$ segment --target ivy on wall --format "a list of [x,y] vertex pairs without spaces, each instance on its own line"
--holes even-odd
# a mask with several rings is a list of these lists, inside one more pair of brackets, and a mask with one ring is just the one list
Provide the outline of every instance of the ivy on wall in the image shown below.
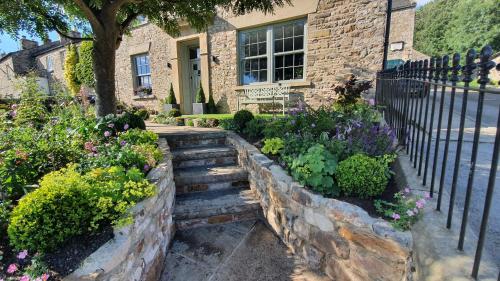
[[68,46],[67,53],[64,63],[64,77],[69,90],[73,95],[77,95],[79,93],[81,85],[77,77],[76,72],[76,66],[78,62],[78,56],[77,47],[72,44]]
[[91,88],[95,88],[95,78],[93,68],[93,61],[92,57],[93,47],[93,42],[89,41],[85,41],[80,44],[79,51],[79,60],[76,66],[76,73],[77,77],[81,84]]

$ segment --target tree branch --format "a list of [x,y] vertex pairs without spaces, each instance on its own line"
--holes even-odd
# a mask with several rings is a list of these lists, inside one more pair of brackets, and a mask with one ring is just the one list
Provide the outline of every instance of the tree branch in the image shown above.
[[91,24],[93,28],[97,28],[101,29],[102,27],[101,23],[93,9],[84,1],[86,0],[74,0],[75,4],[80,8]]
[[95,40],[91,37],[77,37],[71,36],[63,32],[58,28],[54,26],[55,31],[61,36],[71,40],[84,41],[92,41]]
[[132,12],[134,13],[129,14],[125,20],[120,24],[121,29],[122,33],[132,22],[139,14],[138,12]]

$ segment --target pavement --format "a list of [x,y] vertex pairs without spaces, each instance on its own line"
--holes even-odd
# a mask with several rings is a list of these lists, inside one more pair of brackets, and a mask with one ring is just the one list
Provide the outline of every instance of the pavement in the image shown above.
[[330,279],[309,270],[302,260],[292,254],[276,235],[260,221],[252,220],[227,224],[196,228],[176,232],[172,246],[165,262],[165,268],[160,280],[165,281],[326,281]]

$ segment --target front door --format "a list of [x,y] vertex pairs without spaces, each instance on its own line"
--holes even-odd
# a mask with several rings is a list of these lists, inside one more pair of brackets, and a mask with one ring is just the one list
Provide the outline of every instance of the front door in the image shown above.
[[190,74],[190,97],[192,98],[191,103],[195,103],[195,99],[196,93],[199,87],[201,78],[200,64],[200,60],[198,59],[192,59],[189,64]]

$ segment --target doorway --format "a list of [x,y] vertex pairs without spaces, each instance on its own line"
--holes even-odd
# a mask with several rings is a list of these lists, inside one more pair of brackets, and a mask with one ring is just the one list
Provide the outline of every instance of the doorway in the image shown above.
[[192,47],[190,48],[189,49],[189,73],[190,85],[189,90],[191,99],[191,103],[195,102],[196,93],[198,90],[200,84],[201,78],[200,54],[200,48],[198,47]]
[[200,48],[198,40],[191,40],[187,42],[182,42],[179,49],[180,61],[180,75],[179,80],[180,84],[181,110],[183,114],[192,114],[192,105],[195,101],[195,96],[200,84],[201,78]]

